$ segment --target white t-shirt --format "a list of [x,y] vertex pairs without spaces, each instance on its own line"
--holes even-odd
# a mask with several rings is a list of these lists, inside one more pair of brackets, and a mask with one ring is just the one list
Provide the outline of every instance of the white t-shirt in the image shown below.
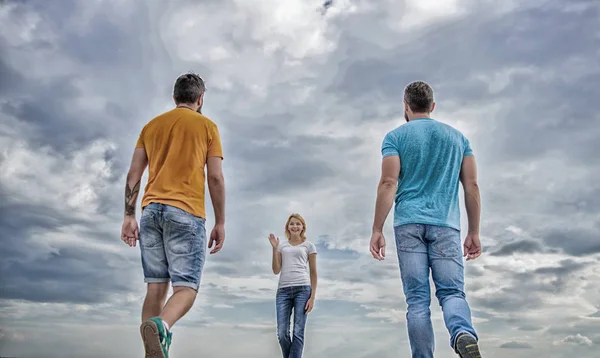
[[310,281],[308,255],[312,254],[317,252],[314,244],[307,240],[304,241],[304,242],[295,246],[291,245],[288,241],[281,241],[276,250],[282,254],[282,263],[279,281],[279,288],[285,287],[306,285],[310,285]]

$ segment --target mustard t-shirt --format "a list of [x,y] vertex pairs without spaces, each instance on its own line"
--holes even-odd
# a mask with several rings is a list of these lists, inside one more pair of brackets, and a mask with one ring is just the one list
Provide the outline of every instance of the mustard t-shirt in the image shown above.
[[144,148],[148,158],[149,175],[142,202],[142,207],[152,203],[161,203],[179,208],[193,215],[206,218],[205,205],[205,165],[208,157],[213,156],[223,158],[221,141],[217,125],[205,116],[187,108],[176,108],[158,116],[146,124],[142,130],[135,148]]

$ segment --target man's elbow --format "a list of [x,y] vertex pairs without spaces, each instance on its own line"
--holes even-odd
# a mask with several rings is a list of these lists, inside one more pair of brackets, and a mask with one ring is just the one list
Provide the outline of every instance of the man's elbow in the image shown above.
[[128,172],[127,177],[127,181],[134,181],[136,182],[140,180],[143,175],[143,169],[140,170],[139,168],[131,167]]
[[392,190],[390,189],[395,189],[397,185],[397,180],[388,178],[383,178],[380,180],[379,187],[379,188],[383,189],[387,189]]
[[473,179],[474,180],[467,180],[463,181],[463,187],[466,192],[478,191],[479,190],[479,186],[477,180]]
[[211,185],[222,185],[224,182],[224,177],[223,173],[208,173],[207,180],[208,184]]

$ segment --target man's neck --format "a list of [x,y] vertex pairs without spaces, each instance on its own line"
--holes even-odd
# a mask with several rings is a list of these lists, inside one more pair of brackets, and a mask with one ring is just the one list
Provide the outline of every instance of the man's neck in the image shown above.
[[410,116],[409,117],[409,121],[411,121],[417,119],[431,119],[430,117],[430,113],[414,113]]
[[193,106],[189,104],[185,104],[181,103],[183,104],[179,104],[175,107],[178,108],[185,108],[193,111],[197,111],[193,108]]

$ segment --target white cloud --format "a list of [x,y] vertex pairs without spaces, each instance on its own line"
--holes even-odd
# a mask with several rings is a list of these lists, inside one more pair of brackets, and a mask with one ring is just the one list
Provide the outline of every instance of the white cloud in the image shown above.
[[563,345],[569,345],[573,344],[576,345],[591,346],[593,343],[589,338],[580,334],[576,334],[578,335],[572,335],[568,336],[557,342],[556,343],[556,344]]
[[450,0],[442,2],[431,0],[421,1],[411,0],[409,1],[400,2],[393,3],[395,11],[390,12],[388,20],[393,28],[404,32],[413,31],[418,31],[419,27],[430,26],[439,21],[445,20],[465,14],[468,8],[467,7],[468,2],[461,0]]

